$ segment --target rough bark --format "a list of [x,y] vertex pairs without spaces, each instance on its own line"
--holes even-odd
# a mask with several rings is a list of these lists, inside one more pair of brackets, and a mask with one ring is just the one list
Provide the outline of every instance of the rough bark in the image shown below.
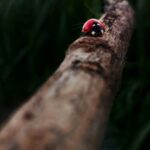
[[40,89],[35,95],[15,113],[1,130],[0,135],[0,149],[3,150],[94,150],[98,149],[102,141],[108,116],[113,100],[118,88],[121,76],[125,61],[125,57],[131,36],[133,25],[133,11],[126,0],[117,1],[107,0],[108,4],[106,11],[103,17],[103,21],[108,25],[108,31],[105,32],[102,37],[93,37],[87,36],[81,37],[69,46],[64,60],[58,69]]

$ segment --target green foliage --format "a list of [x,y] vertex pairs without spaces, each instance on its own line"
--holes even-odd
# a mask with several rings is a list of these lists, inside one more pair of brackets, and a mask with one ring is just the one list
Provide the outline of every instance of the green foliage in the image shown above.
[[[103,7],[103,2],[99,0],[84,0],[80,1],[70,0],[29,0],[31,1],[23,0],[0,0],[0,113],[1,111],[0,119],[3,120],[14,110],[20,105],[47,79],[50,74],[52,74],[64,58],[65,50],[69,44],[79,36],[82,25],[89,17],[99,17]],[[149,78],[150,74],[150,58],[149,60],[150,53],[148,48],[150,48],[149,36],[150,30],[150,21],[149,17],[150,13],[150,0],[130,0],[136,12],[136,18],[135,29],[127,57],[125,70],[124,71],[121,87],[112,109],[110,120],[110,125],[112,129],[113,137],[117,142],[121,150],[138,150],[149,149],[150,147],[148,140],[150,131],[150,110],[149,112],[150,104],[150,82]]]

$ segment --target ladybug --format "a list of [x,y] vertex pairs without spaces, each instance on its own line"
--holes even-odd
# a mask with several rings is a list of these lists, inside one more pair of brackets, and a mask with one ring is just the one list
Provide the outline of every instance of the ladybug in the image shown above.
[[102,35],[105,31],[106,26],[105,25],[103,22],[97,19],[91,19],[87,20],[84,24],[82,28],[82,32],[84,35],[97,36],[102,36]]

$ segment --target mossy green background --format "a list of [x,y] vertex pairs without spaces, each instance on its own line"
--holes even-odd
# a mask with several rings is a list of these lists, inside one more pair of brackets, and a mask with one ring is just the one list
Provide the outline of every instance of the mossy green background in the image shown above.
[[[81,1],[73,0],[0,0],[0,117],[1,123],[5,121],[12,112],[27,100],[56,69],[62,61],[65,55],[65,51],[70,43],[80,36],[80,31],[83,24],[86,20],[92,17],[99,18],[103,8],[104,2],[101,0],[83,0]],[[126,65],[124,71],[120,90],[114,102],[111,113],[109,123],[109,127],[111,131],[111,137],[115,142],[119,150],[146,150],[150,149],[149,139],[150,135],[150,58],[150,0],[129,0],[135,11],[135,15],[136,19],[134,33],[130,45],[126,60]]]

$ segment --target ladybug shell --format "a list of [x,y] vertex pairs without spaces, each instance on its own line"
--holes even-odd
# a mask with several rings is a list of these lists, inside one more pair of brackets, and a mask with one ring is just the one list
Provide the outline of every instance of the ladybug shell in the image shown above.
[[94,23],[96,22],[100,24],[101,28],[105,29],[105,26],[100,20],[96,19],[90,19],[86,21],[83,26],[82,31],[83,33],[87,33],[91,31],[92,29],[93,22]]

